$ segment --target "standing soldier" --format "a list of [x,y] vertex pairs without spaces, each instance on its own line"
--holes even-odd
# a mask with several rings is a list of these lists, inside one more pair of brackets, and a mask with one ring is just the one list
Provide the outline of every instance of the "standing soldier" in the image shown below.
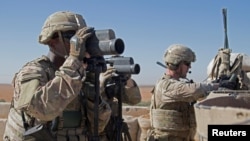
[[[60,11],[54,13],[47,18],[45,22],[39,37],[39,42],[49,46],[49,51],[47,56],[43,56],[30,62],[23,66],[15,76],[13,80],[14,90],[14,94],[4,134],[3,141],[15,141],[28,140],[32,141],[39,140],[78,141],[87,141],[93,134],[92,126],[88,126],[92,123],[94,112],[93,108],[94,102],[92,96],[87,92],[92,92],[94,85],[85,81],[86,77],[85,72],[87,65],[83,63],[84,57],[88,57],[85,45],[86,40],[91,36],[94,31],[92,27],[87,27],[85,22],[82,16],[72,12],[65,11]],[[103,101],[100,96],[98,108],[98,119],[100,127],[98,127],[98,133],[104,132],[103,131],[110,118],[111,110],[108,104]]]
[[179,44],[172,44],[166,51],[164,55],[164,60],[167,67],[166,73],[159,79],[154,88],[152,92],[152,96],[150,109],[151,123],[152,129],[149,134],[148,139],[150,141],[193,141],[196,130],[196,126],[194,110],[193,104],[198,100],[207,96],[210,91],[218,89],[219,85],[218,83],[188,83],[181,80],[186,78],[188,72],[191,67],[191,62],[195,62],[196,58],[195,53],[189,48],[183,45]]
[[[100,85],[101,93],[103,97],[106,101],[110,101],[112,103],[111,101],[115,101],[113,100],[116,99],[117,93],[119,93],[117,90],[119,86],[117,85],[113,79],[116,77],[119,77],[119,74],[116,74],[116,69],[113,67],[109,66],[106,72],[100,74]],[[124,80],[125,81],[124,93],[120,96],[122,96],[122,102],[131,105],[135,105],[141,102],[141,94],[138,86],[134,79],[132,78],[131,74],[123,74]],[[108,87],[111,87],[112,88],[110,90],[106,90],[110,88]]]
[[[106,132],[108,140],[112,141],[116,141],[123,140],[120,138],[124,138],[124,140],[128,140],[129,141],[130,136],[129,133],[126,122],[122,122],[122,115],[118,115],[122,113],[121,109],[119,109],[120,104],[125,103],[131,105],[135,105],[141,102],[141,95],[140,90],[137,84],[130,74],[122,75],[116,74],[116,69],[113,67],[108,67],[107,71],[103,73],[100,74],[100,87],[102,96],[109,104],[112,110],[111,118],[110,119],[109,123],[106,128]],[[121,77],[121,79],[125,79],[122,81],[124,82],[124,86],[117,83],[116,83],[115,79],[119,77]],[[118,100],[120,95],[120,101]],[[122,129],[117,129],[120,127]],[[121,132],[118,131],[120,130]]]

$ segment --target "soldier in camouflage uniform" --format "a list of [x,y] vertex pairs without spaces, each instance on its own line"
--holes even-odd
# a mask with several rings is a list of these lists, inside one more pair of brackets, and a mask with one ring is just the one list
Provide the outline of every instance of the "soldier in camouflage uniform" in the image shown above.
[[148,139],[146,140],[153,141],[190,141],[194,140],[194,136],[196,131],[195,127],[196,127],[195,119],[194,108],[192,104],[198,100],[207,96],[210,91],[218,89],[219,85],[218,83],[188,83],[182,80],[186,79],[186,75],[191,67],[191,62],[195,62],[196,59],[195,54],[191,49],[183,45],[179,44],[172,44],[166,51],[164,55],[164,60],[167,67],[166,73],[164,73],[163,77],[159,79],[152,91],[152,96],[150,110],[151,123],[152,129],[149,133]]
[[[93,96],[94,92],[94,85],[86,80],[86,68],[87,64],[83,63],[83,57],[89,57],[85,47],[85,42],[93,33],[93,28],[87,26],[82,16],[73,12],[63,11],[52,13],[46,20],[39,37],[39,42],[49,46],[49,52],[47,56],[43,56],[39,58],[29,62],[20,69],[13,79],[14,91],[13,99],[7,121],[3,139],[5,141],[15,141],[28,140],[32,141],[39,140],[77,141],[87,141],[93,134],[93,116],[95,111],[94,108]],[[98,133],[102,133],[110,118],[111,110],[108,104],[100,97],[98,108]],[[44,139],[35,139],[33,135],[28,133],[32,127],[36,127],[38,136],[42,137]],[[23,133],[27,134],[25,137]]]
[[108,67],[107,71],[103,73],[100,74],[100,84],[101,94],[104,99],[109,103],[112,110],[112,114],[109,123],[106,128],[107,138],[111,141],[116,141],[118,136],[125,138],[123,140],[129,136],[128,133],[128,129],[126,129],[126,125],[124,123],[123,126],[123,131],[122,136],[118,135],[117,134],[117,126],[119,118],[119,111],[118,95],[120,94],[121,97],[121,103],[125,103],[129,105],[135,105],[141,102],[141,95],[140,90],[137,84],[134,79],[133,80],[131,74],[127,74],[124,76],[125,86],[122,91],[121,94],[119,91],[119,84],[115,83],[113,79],[115,78],[113,77],[119,77],[114,67]]
[[[141,94],[138,86],[134,79],[132,78],[131,74],[127,74],[124,76],[125,82],[126,80],[125,85],[124,94],[122,94],[122,102],[131,105],[135,105],[141,102]],[[106,85],[110,85],[111,82],[112,84],[112,79],[113,77],[117,77],[120,74],[116,74],[116,71],[114,67],[109,66],[106,72],[100,74],[100,86],[102,97],[107,101],[116,101],[113,99],[117,99],[115,97],[115,95],[111,95],[114,94],[115,92],[115,88],[117,88],[117,85],[112,92],[112,94],[110,95],[105,92],[105,89],[108,89],[108,86]]]

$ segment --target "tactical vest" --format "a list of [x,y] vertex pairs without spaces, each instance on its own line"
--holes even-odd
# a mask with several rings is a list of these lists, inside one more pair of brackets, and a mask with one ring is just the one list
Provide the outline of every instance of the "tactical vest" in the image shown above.
[[[189,130],[194,127],[196,126],[194,114],[194,109],[190,103],[186,102],[175,101],[174,99],[170,100],[172,102],[167,102],[167,103],[162,101],[161,95],[159,90],[156,90],[156,86],[152,91],[153,96],[152,96],[150,109],[151,123],[152,130],[149,138],[156,138],[159,140],[167,140],[172,138],[170,137],[177,137],[185,139],[189,136]],[[158,85],[163,85],[167,88],[170,84],[171,79],[170,81],[161,81],[165,83],[159,84],[162,82],[158,82],[157,86]],[[164,77],[161,79],[170,79],[165,77]],[[160,89],[163,87],[159,88]]]
[[[177,102],[176,103],[172,103],[171,105],[175,105],[175,107],[171,109],[153,109],[151,110],[152,120],[152,124],[155,129],[162,130],[166,130],[183,131],[188,130],[190,127],[190,118],[189,114],[192,113],[190,108],[192,108],[187,103],[183,103]],[[180,111],[178,110],[181,106],[182,110]]]
[[[42,69],[45,74],[46,77],[42,77],[41,83],[45,83],[47,82],[54,77],[54,68],[53,68],[51,63],[47,57],[43,56],[39,58],[30,62],[26,63],[21,70],[17,73],[15,75],[13,79],[12,83],[14,87],[14,94],[11,105],[8,117],[6,124],[4,135],[4,139],[7,140],[23,140],[23,134],[25,130],[24,128],[22,115],[22,111],[15,108],[16,105],[19,105],[19,101],[22,100],[19,95],[20,91],[20,86],[22,82],[27,81],[33,79],[40,78],[41,74],[33,74],[29,74],[29,67],[37,66],[35,67],[40,69],[34,71],[42,73],[41,72]],[[24,116],[26,120],[26,122],[30,125],[34,124],[34,120],[28,115],[25,114]],[[25,73],[27,75],[22,75]]]
[[[54,120],[50,122],[53,135],[54,133],[57,137],[57,140],[63,141],[70,140],[86,140],[86,138],[83,134],[83,128],[85,127],[86,119],[85,111],[81,108],[82,106],[79,100],[81,98],[77,98],[67,106],[66,110]],[[19,105],[18,104],[19,99],[16,101],[13,99],[7,121],[4,136],[4,140],[24,140],[23,134],[25,131],[24,125],[24,121],[22,117],[22,111],[15,109],[15,104]],[[42,56],[42,57],[28,63],[23,66],[23,68],[30,66],[35,66],[39,68],[38,72],[44,71],[46,77],[42,77],[41,84],[46,84],[47,82],[55,77],[55,69],[50,61],[46,56]],[[27,77],[20,77],[19,73],[16,73],[12,83],[15,87],[15,91],[16,95],[12,98],[18,97],[19,89],[17,85],[20,85],[20,81],[25,81],[38,78],[42,74],[35,74],[27,75]],[[30,127],[34,126],[37,124],[42,123],[24,113],[25,123],[26,121]],[[21,69],[19,72],[29,71],[28,69],[26,70]],[[29,140],[35,140],[30,138]]]

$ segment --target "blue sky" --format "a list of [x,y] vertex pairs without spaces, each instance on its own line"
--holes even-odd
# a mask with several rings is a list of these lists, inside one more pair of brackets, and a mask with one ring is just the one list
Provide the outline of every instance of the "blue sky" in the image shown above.
[[224,36],[222,8],[227,8],[227,16],[229,47],[233,52],[240,53],[250,54],[250,1],[246,0],[184,0],[127,0],[71,0],[44,0],[40,1],[28,0],[9,0],[0,2],[0,39],[1,43],[0,60],[0,83],[11,83],[12,77],[26,62],[47,54],[49,48],[38,43],[38,37],[45,19],[54,12],[67,10],[82,14],[85,19],[88,26],[96,27],[94,29],[114,29],[117,38],[121,38],[125,43],[125,50],[122,56],[133,57],[135,63],[139,64],[141,68],[140,74],[132,76],[139,85],[153,85],[157,80],[166,71],[162,67],[156,64],[156,61],[163,62],[163,56],[164,52],[168,46],[174,43],[179,43],[187,45],[196,53],[197,61],[193,63],[191,69],[192,73],[188,74],[188,78],[198,81],[202,81],[206,78],[207,66],[210,61],[216,54],[219,48],[223,47],[224,43]]

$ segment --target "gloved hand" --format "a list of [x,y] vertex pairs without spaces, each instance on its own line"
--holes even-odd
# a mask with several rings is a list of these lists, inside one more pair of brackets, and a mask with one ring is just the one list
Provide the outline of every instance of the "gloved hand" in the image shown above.
[[221,75],[220,77],[216,79],[211,81],[211,83],[219,83],[223,81],[229,80],[230,78],[230,76],[225,75]]
[[75,57],[79,59],[79,60],[83,60],[85,53],[86,49],[85,45],[86,41],[92,34],[94,30],[94,28],[92,27],[85,27],[80,29],[76,32],[76,33],[70,40],[70,53],[69,53],[70,55]]
[[106,71],[104,73],[100,73],[99,79],[100,81],[100,88],[101,92],[103,92],[105,87],[105,82],[110,78],[111,78],[113,73],[115,73],[116,69],[113,67],[108,67]]
[[236,90],[237,84],[236,82],[227,80],[223,80],[219,83],[219,87],[222,88],[226,88],[232,90]]

